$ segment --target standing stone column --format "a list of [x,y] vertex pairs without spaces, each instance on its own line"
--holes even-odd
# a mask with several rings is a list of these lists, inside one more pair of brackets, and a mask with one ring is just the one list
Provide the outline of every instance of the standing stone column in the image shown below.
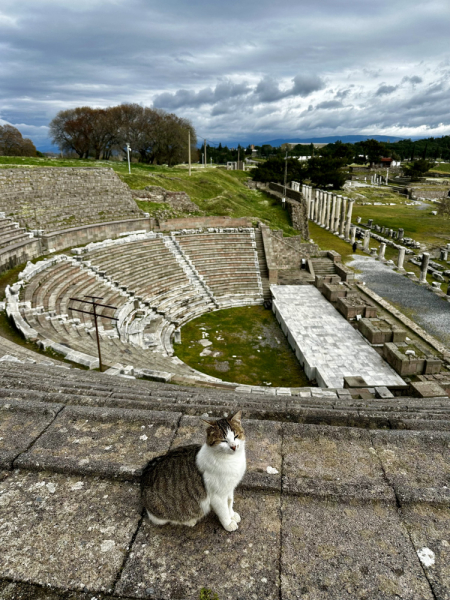
[[352,226],[351,229],[351,241],[350,239],[352,246],[355,242],[356,240],[356,233],[357,229],[356,226]]
[[331,202],[332,194],[329,192],[327,192],[327,196],[326,200],[327,204],[326,213],[325,225],[327,230],[330,230],[330,226],[331,208]]
[[321,195],[321,219],[320,223],[321,227],[325,227],[325,223],[326,203],[326,192],[322,190]]
[[340,217],[341,211],[341,203],[342,197],[338,195],[336,197],[336,205],[335,220],[334,231],[337,235],[339,232]]
[[311,187],[309,186],[307,186],[307,192],[309,204],[309,217],[312,221],[313,217],[313,210],[314,206],[313,191]]
[[420,277],[419,282],[421,284],[426,284],[427,282],[426,276],[427,274],[428,266],[430,257],[429,253],[424,252],[423,254],[422,261]]
[[404,230],[403,228],[399,228],[398,233],[398,241],[402,241],[404,236]]
[[440,259],[444,261],[447,261],[448,257],[448,250],[444,249],[441,249],[440,252]]
[[330,231],[333,232],[335,231],[334,226],[335,226],[335,222],[336,202],[336,195],[331,193],[331,206],[330,227]]
[[339,236],[340,238],[344,238],[344,233],[345,219],[347,198],[342,196],[341,206],[340,222],[339,231]]
[[345,241],[349,241],[350,232],[351,224],[352,212],[354,201],[353,199],[349,199],[348,204],[347,218],[345,230]]
[[385,252],[386,248],[386,244],[385,243],[381,243],[379,249],[379,254],[378,256],[380,261],[384,261]]
[[397,268],[399,271],[402,270],[404,270],[403,266],[405,255],[405,251],[407,250],[403,247],[400,247],[399,250]]
[[316,222],[317,208],[318,197],[317,194],[317,190],[313,189],[312,190],[312,219],[315,223]]
[[320,190],[315,189],[316,206],[315,217],[315,221],[318,225],[320,222]]
[[364,234],[363,246],[363,250],[366,252],[369,252],[370,234],[370,230],[366,230]]

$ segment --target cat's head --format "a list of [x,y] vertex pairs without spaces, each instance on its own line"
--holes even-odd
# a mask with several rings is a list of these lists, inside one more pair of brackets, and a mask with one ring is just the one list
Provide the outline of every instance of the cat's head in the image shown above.
[[231,455],[243,449],[245,444],[245,433],[241,423],[241,419],[242,411],[238,411],[236,414],[229,418],[223,418],[215,421],[203,420],[208,427],[206,432],[207,436],[206,441],[207,445],[216,451],[226,453]]

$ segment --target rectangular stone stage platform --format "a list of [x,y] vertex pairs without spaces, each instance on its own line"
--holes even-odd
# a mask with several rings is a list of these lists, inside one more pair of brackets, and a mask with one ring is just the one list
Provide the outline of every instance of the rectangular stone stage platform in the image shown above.
[[345,376],[362,376],[369,386],[392,386],[405,385],[405,383],[364,339],[323,296],[318,289],[310,285],[290,286],[271,285],[273,300],[273,311],[308,378],[315,379],[320,387],[343,388]]

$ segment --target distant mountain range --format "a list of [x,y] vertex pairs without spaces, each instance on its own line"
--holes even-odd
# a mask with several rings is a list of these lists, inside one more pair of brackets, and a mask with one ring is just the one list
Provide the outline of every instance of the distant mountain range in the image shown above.
[[374,139],[381,142],[389,142],[393,143],[406,138],[380,135],[347,135],[345,136],[312,137],[302,139],[296,138],[290,139],[282,138],[264,142],[257,145],[261,145],[265,144],[277,147],[285,143],[321,143],[325,144],[329,143],[333,143],[337,141],[341,141],[344,143],[354,143],[364,141],[368,139]]

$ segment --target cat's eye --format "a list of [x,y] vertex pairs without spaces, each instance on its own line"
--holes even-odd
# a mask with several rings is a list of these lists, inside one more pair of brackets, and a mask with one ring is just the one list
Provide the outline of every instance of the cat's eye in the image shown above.
[[236,435],[235,434],[234,439],[237,439],[238,435]]

